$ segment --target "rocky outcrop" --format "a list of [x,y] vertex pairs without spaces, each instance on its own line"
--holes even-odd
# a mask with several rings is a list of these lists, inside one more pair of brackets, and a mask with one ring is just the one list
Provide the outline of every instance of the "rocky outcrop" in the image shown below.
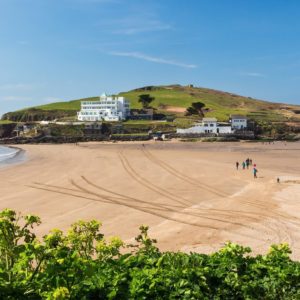
[[10,123],[8,124],[0,124],[0,138],[7,138],[12,136],[12,133],[15,128],[17,124],[15,123]]

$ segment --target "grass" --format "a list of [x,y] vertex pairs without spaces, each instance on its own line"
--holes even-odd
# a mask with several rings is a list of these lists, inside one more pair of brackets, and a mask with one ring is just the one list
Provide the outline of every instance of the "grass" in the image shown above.
[[185,117],[179,117],[174,119],[173,124],[177,125],[176,126],[176,127],[181,128],[187,128],[192,126],[195,122],[201,120],[198,118],[193,118],[189,117],[191,118]]
[[[156,99],[150,104],[154,107],[164,111],[168,106],[188,108],[193,102],[203,102],[210,111],[206,113],[206,117],[215,117],[220,121],[227,121],[231,114],[238,114],[256,118],[260,118],[259,114],[263,114],[263,118],[266,118],[271,121],[286,121],[287,117],[280,111],[282,104],[258,100],[229,93],[203,88],[193,88],[178,86],[172,86],[170,87],[165,87],[155,88],[149,91],[141,90],[137,90],[121,93],[121,95],[129,99],[130,99],[132,108],[139,108],[142,106],[138,102],[138,98],[140,94],[149,94]],[[183,117],[183,113],[176,113],[177,116]],[[296,106],[290,106],[293,110]]]
[[164,124],[168,123],[173,124],[173,122],[162,121],[150,120],[128,120],[123,124],[130,124],[141,125],[145,125],[162,124],[162,123]]
[[281,122],[290,120],[286,117],[286,116],[275,110],[276,111],[261,111],[249,112],[249,114],[247,114],[248,117],[256,121],[262,120],[272,122]]
[[10,124],[15,123],[9,120],[0,120],[0,125],[5,124],[3,125],[8,124]]
[[[294,111],[300,110],[299,106],[286,105],[258,100],[220,91],[204,88],[196,88],[176,85],[170,86],[152,87],[150,90],[140,89],[120,93],[119,95],[128,98],[132,109],[137,109],[142,107],[138,100],[140,94],[149,94],[156,99],[151,104],[152,107],[157,109],[157,112],[161,112],[167,115],[176,115],[174,123],[182,127],[190,126],[197,118],[191,117],[185,117],[183,113],[173,112],[168,109],[168,107],[188,108],[194,102],[203,102],[209,110],[205,117],[215,117],[220,121],[227,121],[231,114],[238,114],[247,116],[254,120],[261,120],[273,122],[284,122],[290,120],[300,120],[300,115],[295,113]],[[76,116],[76,112],[80,110],[80,101],[85,100],[95,101],[99,97],[91,97],[87,98],[75,100],[67,102],[59,102],[33,107],[40,111],[60,111],[69,112],[68,118],[72,115]],[[126,124],[134,124],[147,125],[154,124],[155,121],[144,121],[139,120],[135,121],[127,121]],[[29,109],[24,109],[19,113],[26,113]],[[290,115],[288,118],[285,111],[288,110]]]
[[94,101],[98,100],[98,97],[90,97],[88,98],[74,100],[66,102],[56,102],[44,105],[39,106],[35,107],[38,109],[47,110],[70,110],[79,111],[80,109],[81,100],[82,101]]
[[59,102],[55,102],[43,105],[32,107],[27,108],[19,110],[20,112],[29,110],[33,108],[36,109],[46,111],[57,110],[68,111],[72,111],[76,112],[80,110],[81,101],[94,101],[98,100],[98,97],[87,97],[89,98],[85,98],[68,101]]

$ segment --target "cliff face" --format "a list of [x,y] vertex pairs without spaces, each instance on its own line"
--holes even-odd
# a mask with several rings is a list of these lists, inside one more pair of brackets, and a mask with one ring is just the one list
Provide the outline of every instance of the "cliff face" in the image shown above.
[[0,124],[0,138],[4,138],[11,137],[13,131],[16,126],[16,123],[12,123],[8,124]]

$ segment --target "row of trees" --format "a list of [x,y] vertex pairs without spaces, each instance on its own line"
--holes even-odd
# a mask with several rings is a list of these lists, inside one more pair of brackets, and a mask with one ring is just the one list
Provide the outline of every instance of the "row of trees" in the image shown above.
[[218,252],[208,255],[193,253],[187,254],[179,252],[161,252],[155,245],[156,241],[148,236],[148,227],[140,226],[140,233],[136,238],[136,245],[125,245],[119,238],[106,239],[100,231],[100,223],[96,221],[77,221],[66,234],[55,228],[39,242],[34,233],[34,227],[41,223],[39,217],[31,215],[22,217],[12,210],[6,209],[0,213],[0,299],[190,299],[300,299],[300,264],[289,259],[290,250],[287,245],[272,246],[268,254],[253,256],[249,248],[230,243]]

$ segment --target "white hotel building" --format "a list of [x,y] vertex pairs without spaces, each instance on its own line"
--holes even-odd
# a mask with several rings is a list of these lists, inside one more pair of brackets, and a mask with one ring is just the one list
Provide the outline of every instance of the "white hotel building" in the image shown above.
[[119,97],[107,96],[105,93],[100,96],[98,101],[81,101],[81,110],[77,113],[78,121],[118,121],[125,120],[130,114],[130,109],[129,104],[130,106],[130,102],[123,97]]

